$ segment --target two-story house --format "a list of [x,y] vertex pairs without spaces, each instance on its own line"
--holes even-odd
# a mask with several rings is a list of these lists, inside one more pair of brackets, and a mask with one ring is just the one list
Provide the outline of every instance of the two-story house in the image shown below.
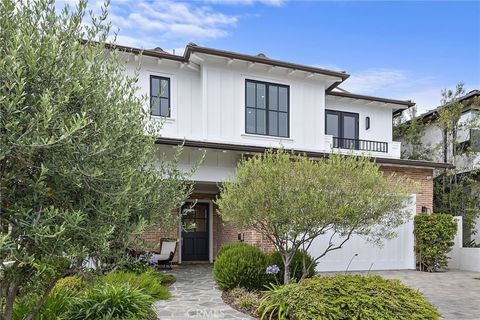
[[[438,124],[439,116],[439,112],[445,108],[443,105],[422,114],[417,118],[425,124],[425,126],[420,139],[422,146],[425,150],[429,150],[428,155],[432,161],[450,163],[454,163],[458,172],[468,172],[480,168],[480,90],[473,90],[456,100],[463,105],[463,107],[455,133],[455,137],[451,136],[453,132],[444,133],[442,127]],[[402,151],[410,154],[412,146],[407,143],[402,143]],[[455,138],[455,143],[451,140]]]
[[430,210],[432,206],[432,173],[434,168],[450,166],[448,164],[400,159],[401,144],[392,140],[392,115],[412,106],[413,102],[354,94],[335,88],[350,76],[346,73],[271,59],[263,54],[249,55],[208,48],[189,43],[183,56],[172,55],[160,49],[146,50],[118,46],[117,49],[124,51],[127,61],[127,72],[133,74],[139,67],[140,94],[150,96],[151,104],[144,107],[150,109],[153,121],[163,121],[161,136],[157,139],[158,155],[172,156],[175,147],[183,143],[185,147],[180,163],[181,168],[188,170],[199,161],[205,152],[205,157],[193,176],[195,188],[190,200],[197,201],[194,210],[182,217],[186,225],[194,226],[187,231],[179,226],[176,230],[151,230],[145,233],[144,240],[157,244],[161,237],[169,236],[181,239],[175,260],[180,263],[190,261],[213,261],[222,244],[241,240],[267,250],[272,247],[264,237],[249,230],[240,230],[222,221],[216,211],[214,200],[219,193],[218,185],[234,175],[236,165],[243,156],[260,153],[270,148],[283,148],[303,153],[311,157],[320,159],[333,150],[369,154],[380,166],[382,171],[408,177],[419,182],[420,189],[416,193],[416,203],[412,213]]

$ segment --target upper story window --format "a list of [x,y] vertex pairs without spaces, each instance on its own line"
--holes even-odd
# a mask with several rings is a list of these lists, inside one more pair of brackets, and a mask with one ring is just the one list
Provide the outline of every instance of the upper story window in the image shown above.
[[169,78],[151,75],[150,78],[150,83],[151,115],[165,117],[170,117],[171,112],[170,107],[171,103],[170,90],[170,80]]
[[335,148],[358,149],[359,129],[359,114],[355,113],[346,112],[331,110],[326,110],[325,125],[325,130],[326,134],[334,136],[333,142]]
[[283,137],[289,137],[289,86],[251,80],[246,80],[246,133]]

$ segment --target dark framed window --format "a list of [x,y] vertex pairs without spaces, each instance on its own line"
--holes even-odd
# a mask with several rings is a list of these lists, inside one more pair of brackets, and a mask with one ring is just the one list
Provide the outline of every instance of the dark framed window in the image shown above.
[[150,97],[151,111],[151,115],[165,117],[171,117],[171,106],[170,83],[170,78],[158,76],[150,75]]
[[252,80],[246,80],[245,87],[245,101],[246,107],[245,112],[245,129],[246,133],[283,137],[289,137],[289,86]]
[[359,113],[354,113],[332,110],[326,110],[325,123],[325,133],[334,137],[334,148],[345,148],[349,149],[351,148],[358,149],[359,129]]

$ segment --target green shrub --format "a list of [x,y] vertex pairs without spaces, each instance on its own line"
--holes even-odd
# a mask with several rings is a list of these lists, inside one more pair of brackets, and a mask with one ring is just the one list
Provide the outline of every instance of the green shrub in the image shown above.
[[[59,289],[52,291],[42,306],[34,319],[37,320],[55,320],[66,319],[61,316],[66,313],[70,306],[73,293],[65,289]],[[13,320],[23,320],[31,311],[41,296],[34,294],[30,294],[20,298],[15,302],[14,307]]]
[[217,254],[217,258],[223,254],[221,253],[223,253],[233,248],[236,248],[249,247],[250,245],[243,242],[233,242],[235,243],[230,243],[222,245]]
[[66,315],[66,319],[75,320],[121,319],[127,319],[131,320],[138,319],[152,319],[156,316],[151,306],[153,301],[152,297],[142,292],[142,291],[127,284],[114,285],[110,284],[104,284],[95,287],[72,299],[72,303]]
[[439,314],[435,307],[425,299],[421,293],[402,284],[398,279],[384,279],[377,275],[364,276],[360,275],[338,275],[334,276],[316,276],[310,279],[306,279],[297,284],[288,284],[280,298],[272,301],[279,300],[285,304],[291,319],[311,320],[328,319],[381,319],[385,320],[394,319],[417,320],[415,319],[430,320],[439,319]]
[[150,267],[148,263],[150,256],[148,255],[142,258],[128,254],[122,260],[122,261],[120,265],[119,264],[117,270],[127,272],[133,272],[137,274],[141,274],[142,273],[147,272]]
[[59,280],[58,281],[55,285],[54,289],[52,291],[54,292],[64,290],[66,290],[73,293],[77,292],[85,288],[87,285],[86,281],[82,278],[80,276],[76,275],[77,276],[71,276],[65,277]]
[[231,304],[237,309],[250,313],[254,313],[258,307],[259,301],[259,297],[258,292],[252,292],[247,290],[243,288],[237,287],[225,293],[229,300],[231,300]]
[[265,272],[268,265],[268,256],[256,247],[245,244],[233,246],[220,252],[215,261],[213,272],[214,278],[220,289],[224,291],[238,287],[242,287],[251,290],[262,288],[268,281],[269,277]]
[[144,273],[138,274],[131,272],[112,272],[107,274],[99,279],[102,283],[108,284],[115,285],[127,284],[142,291],[143,293],[148,295],[157,300],[164,300],[169,298],[170,294],[167,288],[160,283],[165,280],[166,276],[158,272],[150,270]]
[[[313,259],[308,253],[303,250],[297,250],[289,266],[290,274],[291,278],[298,282],[302,279],[303,272],[304,268],[304,261],[306,267],[308,269],[306,278],[312,278],[315,274],[315,270],[317,263],[313,263]],[[279,267],[281,271],[277,278],[279,282],[283,283],[284,265],[281,256],[280,252],[275,252],[270,255],[270,264],[275,264]]]
[[289,289],[297,283],[290,283],[286,285],[277,285],[271,284],[260,301],[258,311],[261,315],[260,319],[271,319],[284,320],[289,318],[289,306],[287,302],[288,295]]
[[431,215],[416,215],[414,219],[414,234],[416,238],[415,250],[420,270],[425,270],[431,272],[437,271],[439,269],[447,267],[448,263],[448,258],[447,254],[452,248],[454,244],[454,239],[457,229],[457,225],[450,214],[433,214]]

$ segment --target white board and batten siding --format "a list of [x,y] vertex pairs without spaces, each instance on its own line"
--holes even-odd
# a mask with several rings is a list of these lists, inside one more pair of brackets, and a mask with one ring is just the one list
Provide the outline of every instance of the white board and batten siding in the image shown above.
[[[416,213],[416,196],[412,195],[408,205],[408,209],[411,213],[411,219],[397,229],[397,236],[392,239],[384,241],[383,248],[373,244],[358,236],[354,236],[346,242],[341,249],[332,251],[326,254],[323,258],[319,259],[319,263],[316,270],[319,272],[346,271],[347,267],[349,271],[382,270],[390,270],[415,269],[414,239],[413,230],[413,218]],[[331,234],[327,234],[314,241],[309,251],[312,256],[315,257],[322,253],[327,246]],[[341,239],[334,237],[334,242],[339,243]]]

